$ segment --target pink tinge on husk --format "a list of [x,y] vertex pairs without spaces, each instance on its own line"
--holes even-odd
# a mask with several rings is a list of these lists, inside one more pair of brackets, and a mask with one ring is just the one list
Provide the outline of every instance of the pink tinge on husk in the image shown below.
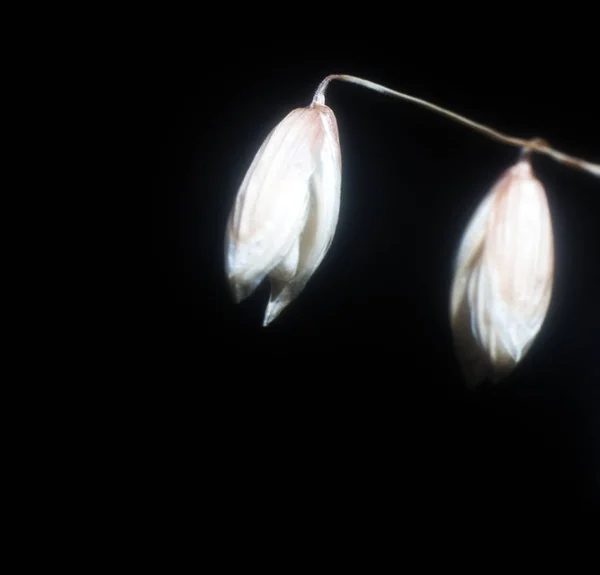
[[505,172],[482,202],[472,217],[462,238],[456,261],[451,296],[451,323],[456,352],[466,378],[473,385],[488,378],[493,382],[509,374],[523,357],[532,344],[542,325],[550,303],[554,274],[554,253],[551,217],[544,188],[534,175],[528,160],[522,160]]
[[334,114],[327,106],[317,104],[311,107],[294,110],[276,126],[263,143],[255,157],[239,189],[228,223],[226,234],[226,272],[236,302],[249,296],[268,275],[271,281],[271,296],[265,316],[265,325],[274,319],[300,292],[323,258],[329,247],[337,224],[341,181],[341,157],[337,126]]

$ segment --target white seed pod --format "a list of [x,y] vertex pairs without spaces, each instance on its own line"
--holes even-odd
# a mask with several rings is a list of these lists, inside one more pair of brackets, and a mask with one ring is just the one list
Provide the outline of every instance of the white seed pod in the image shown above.
[[494,382],[511,372],[531,346],[542,325],[550,303],[554,276],[554,250],[551,218],[545,191],[541,183],[535,178],[529,160],[521,160],[505,172],[481,203],[471,219],[462,238],[456,260],[451,296],[451,323],[456,352],[466,378],[473,385],[489,378]]
[[226,233],[226,273],[235,299],[239,302],[249,296],[268,275],[271,282],[271,297],[265,314],[264,325],[272,321],[301,291],[321,262],[330,246],[338,221],[341,181],[341,156],[337,126],[333,112],[325,105],[315,104],[308,108],[295,109],[278,124],[265,140],[255,157],[239,189],[228,223]]

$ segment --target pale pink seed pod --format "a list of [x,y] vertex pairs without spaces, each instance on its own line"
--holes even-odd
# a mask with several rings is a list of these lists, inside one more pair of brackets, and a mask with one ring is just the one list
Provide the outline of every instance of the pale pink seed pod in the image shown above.
[[462,238],[456,260],[451,296],[451,323],[456,352],[466,378],[472,384],[477,384],[488,378],[494,382],[511,372],[529,349],[542,325],[550,303],[554,276],[554,250],[551,218],[545,191],[541,183],[536,179],[528,160],[522,160],[505,172],[482,202],[472,217]]
[[226,254],[226,274],[235,299],[239,302],[250,295],[267,275],[271,282],[271,297],[265,314],[264,325],[272,321],[301,291],[322,260],[330,246],[338,221],[341,184],[341,154],[336,119],[331,109],[324,105],[315,104],[308,108],[295,109],[278,124],[265,140],[255,157],[240,187],[227,225],[225,246]]

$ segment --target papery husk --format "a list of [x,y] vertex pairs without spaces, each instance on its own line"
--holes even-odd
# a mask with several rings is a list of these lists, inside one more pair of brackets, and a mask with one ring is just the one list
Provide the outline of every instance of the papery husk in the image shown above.
[[527,353],[541,328],[550,303],[554,276],[554,253],[551,217],[544,187],[535,177],[528,160],[522,160],[505,172],[482,202],[471,219],[463,236],[456,260],[451,296],[451,321],[456,353],[468,383],[475,385],[488,378],[494,383],[509,374]]
[[338,132],[334,114],[327,106],[316,104],[308,108],[295,109],[285,117],[267,137],[256,155],[240,187],[228,223],[226,233],[226,273],[235,300],[239,302],[249,296],[268,275],[271,282],[271,295],[265,316],[264,326],[273,320],[301,291],[322,260],[331,243],[338,220],[341,179],[341,157]]

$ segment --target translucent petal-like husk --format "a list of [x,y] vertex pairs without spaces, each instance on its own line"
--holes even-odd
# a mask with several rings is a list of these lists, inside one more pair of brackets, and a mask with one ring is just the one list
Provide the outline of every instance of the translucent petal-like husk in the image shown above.
[[528,161],[523,160],[508,170],[500,179],[476,211],[463,236],[457,257],[451,296],[451,321],[457,355],[469,383],[477,384],[488,376],[493,382],[508,374],[524,356],[541,328],[550,303],[554,272],[554,252],[551,219],[544,187],[534,176]]
[[319,113],[311,108],[295,109],[276,126],[263,143],[255,157],[239,189],[227,226],[225,247],[226,253],[226,273],[236,300],[240,301],[252,293],[260,283],[289,253],[306,223],[310,198],[309,183],[318,163],[324,133]]
[[328,251],[334,236],[339,214],[341,186],[341,153],[336,119],[331,109],[323,105],[315,105],[324,131],[324,135],[316,168],[310,180],[310,202],[307,222],[300,236],[298,266],[294,277],[289,281],[281,281],[279,277],[271,274],[271,294],[265,315],[264,326],[275,319],[287,305],[297,297],[320,264]]

